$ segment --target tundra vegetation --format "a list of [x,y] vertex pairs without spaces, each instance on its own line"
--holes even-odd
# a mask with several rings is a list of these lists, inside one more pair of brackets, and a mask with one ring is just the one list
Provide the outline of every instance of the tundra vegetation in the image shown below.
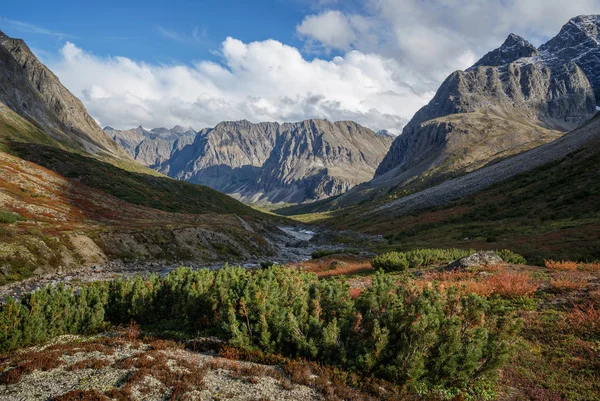
[[506,359],[521,322],[503,304],[479,295],[466,293],[457,287],[441,288],[436,285],[419,289],[407,278],[399,286],[396,279],[382,272],[375,274],[371,286],[353,300],[347,283],[334,279],[319,279],[315,274],[277,267],[252,271],[237,267],[229,267],[217,271],[180,269],[163,276],[91,283],[76,292],[65,286],[49,287],[31,294],[20,301],[8,299],[2,307],[0,318],[0,344],[3,351],[40,343],[62,334],[94,333],[112,326],[136,322],[145,327],[177,328],[179,332],[212,334],[227,339],[232,346],[245,351],[260,350],[267,353],[309,360],[378,378],[421,394],[444,391],[453,394],[486,385],[496,377],[498,369]]

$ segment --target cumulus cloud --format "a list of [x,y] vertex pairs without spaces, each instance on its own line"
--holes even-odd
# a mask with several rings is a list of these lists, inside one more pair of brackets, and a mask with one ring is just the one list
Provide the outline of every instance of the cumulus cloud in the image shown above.
[[354,120],[374,129],[386,129],[397,133],[417,109],[428,101],[433,94],[414,90],[418,80],[395,61],[378,55],[350,51],[342,57],[325,60],[318,58],[307,60],[297,49],[274,40],[248,43],[228,37],[221,46],[222,63],[202,61],[190,66],[182,65],[163,66],[134,61],[124,57],[98,57],[69,42],[62,48],[58,59],[50,62],[50,67],[74,94],[82,99],[88,110],[101,124],[121,128],[128,128],[140,125],[147,127],[182,125],[191,126],[197,129],[214,125],[223,120],[248,119],[252,121],[294,121],[311,118],[327,118],[331,120]]
[[446,0],[369,0],[366,7],[360,12],[335,10],[335,4],[317,14],[307,16],[297,27],[297,33],[312,44],[311,49],[331,50],[335,49],[344,51],[350,48],[364,52],[380,54],[394,59],[405,68],[421,75],[424,90],[435,88],[445,76],[454,70],[466,68],[488,51],[496,47],[512,32],[522,35],[538,45],[558,32],[568,18],[581,14],[600,12],[600,0]]
[[[520,34],[538,45],[558,32],[568,18],[580,14],[600,12],[600,0],[380,0],[361,1],[311,0],[314,9],[295,26],[298,37],[304,41],[303,52],[275,40],[247,43],[228,37],[220,47],[221,62],[200,61],[192,65],[159,65],[133,61],[125,57],[98,57],[68,42],[50,66],[68,88],[81,98],[92,115],[103,124],[119,128],[188,125],[198,129],[226,120],[248,119],[252,121],[294,121],[311,118],[345,119],[354,120],[376,130],[385,129],[397,134],[415,112],[431,98],[443,79],[454,70],[467,68],[488,51],[498,46],[510,32]],[[191,43],[203,39],[203,34],[198,28],[189,33],[156,26],[155,30],[163,36],[182,42]]]

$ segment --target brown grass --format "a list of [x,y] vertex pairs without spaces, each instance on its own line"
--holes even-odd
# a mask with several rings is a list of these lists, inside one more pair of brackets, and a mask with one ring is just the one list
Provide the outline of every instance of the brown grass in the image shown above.
[[534,295],[539,287],[539,284],[533,281],[528,273],[507,271],[483,277],[479,277],[475,272],[456,271],[454,272],[445,272],[427,273],[422,276],[422,280],[416,282],[418,289],[433,286],[432,281],[436,281],[441,288],[456,287],[460,288],[466,293],[474,293],[481,296],[486,296],[497,295],[508,298],[525,296],[526,297]]
[[566,319],[568,324],[569,328],[578,333],[590,336],[600,336],[600,305],[590,301],[582,305],[576,305],[568,315]]
[[580,291],[587,287],[588,283],[587,278],[575,272],[564,272],[559,274],[550,280],[550,284],[552,285],[552,289],[557,292]]
[[42,371],[46,371],[54,369],[64,364],[64,362],[60,359],[61,355],[60,351],[41,352],[35,351],[29,351],[31,352],[15,353],[13,356],[12,360],[8,362],[11,367],[0,375],[0,383],[7,384],[14,384],[19,382],[23,375],[29,374],[37,370]]
[[327,277],[348,275],[372,271],[374,271],[369,259],[347,255],[339,255],[334,257],[327,257],[303,262],[303,267],[305,271],[315,273],[319,277]]

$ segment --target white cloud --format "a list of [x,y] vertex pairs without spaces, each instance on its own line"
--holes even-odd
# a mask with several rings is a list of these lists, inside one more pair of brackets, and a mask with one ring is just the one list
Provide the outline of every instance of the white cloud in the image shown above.
[[[568,19],[577,15],[600,12],[600,0],[376,0],[369,0],[361,12],[335,10],[335,5],[317,14],[307,16],[297,27],[297,33],[311,44],[311,50],[339,50],[356,49],[366,53],[374,53],[393,58],[406,69],[421,77],[422,89],[429,91],[436,88],[443,79],[453,70],[466,68],[488,51],[500,45],[509,33],[513,32],[521,35],[538,45],[558,32],[560,28]],[[327,33],[337,28],[337,37]],[[333,23],[332,14],[338,23]]]
[[199,62],[192,66],[179,65],[163,66],[136,62],[124,57],[98,57],[69,42],[63,47],[58,58],[48,64],[70,90],[83,101],[89,112],[104,125],[110,125],[116,128],[128,128],[140,125],[147,127],[188,125],[198,129],[214,125],[223,120],[248,119],[252,121],[294,121],[311,118],[327,118],[331,120],[353,120],[375,129],[386,129],[397,133],[416,110],[433,95],[429,92],[417,92],[412,85],[417,85],[416,78],[395,61],[373,54],[351,51],[343,57],[336,57],[329,61],[320,59],[306,60],[298,50],[274,40],[246,43],[228,37],[222,44],[223,64],[206,61]]
[[[363,1],[311,0],[316,14],[307,16],[295,26],[297,34],[305,43],[304,51],[322,53],[322,58],[308,59],[297,49],[274,40],[247,43],[231,38],[225,40],[220,48],[221,63],[201,61],[192,65],[159,65],[136,62],[124,57],[98,57],[70,43],[65,44],[59,57],[49,64],[66,86],[82,99],[91,114],[103,124],[121,128],[143,125],[147,127],[182,125],[190,125],[198,129],[226,120],[248,119],[252,121],[295,121],[310,118],[351,119],[374,129],[387,129],[397,134],[415,112],[429,100],[443,79],[452,71],[466,68],[488,51],[498,46],[510,32],[520,34],[538,45],[558,32],[563,23],[575,15],[600,12],[600,0],[369,0]],[[157,32],[164,37],[177,41],[190,43],[203,41],[205,34],[197,29],[189,33],[156,26]],[[344,56],[331,58],[332,50]]]
[[327,11],[321,14],[309,16],[304,19],[301,24],[297,26],[298,33],[305,35],[322,43],[324,46],[347,50],[356,39],[355,34],[356,29],[351,24],[350,20],[341,11]]

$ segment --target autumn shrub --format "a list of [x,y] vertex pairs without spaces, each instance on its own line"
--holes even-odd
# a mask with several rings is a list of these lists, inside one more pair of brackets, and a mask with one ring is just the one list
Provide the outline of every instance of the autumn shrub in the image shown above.
[[567,316],[568,327],[572,330],[582,335],[597,339],[600,338],[600,306],[593,302],[588,302],[581,305],[576,305]]
[[581,290],[585,288],[588,284],[588,280],[584,277],[574,272],[572,274],[571,272],[567,273],[559,274],[551,279],[550,283],[552,286],[553,291],[558,292],[570,291]]
[[486,285],[492,288],[493,293],[508,298],[513,297],[530,296],[536,293],[539,285],[532,280],[529,274],[525,273],[521,273],[505,272],[507,273],[496,274],[489,277],[485,281]]
[[547,268],[553,270],[569,271],[573,271],[577,270],[578,266],[578,262],[566,261],[560,261],[546,260],[544,261],[546,269]]

